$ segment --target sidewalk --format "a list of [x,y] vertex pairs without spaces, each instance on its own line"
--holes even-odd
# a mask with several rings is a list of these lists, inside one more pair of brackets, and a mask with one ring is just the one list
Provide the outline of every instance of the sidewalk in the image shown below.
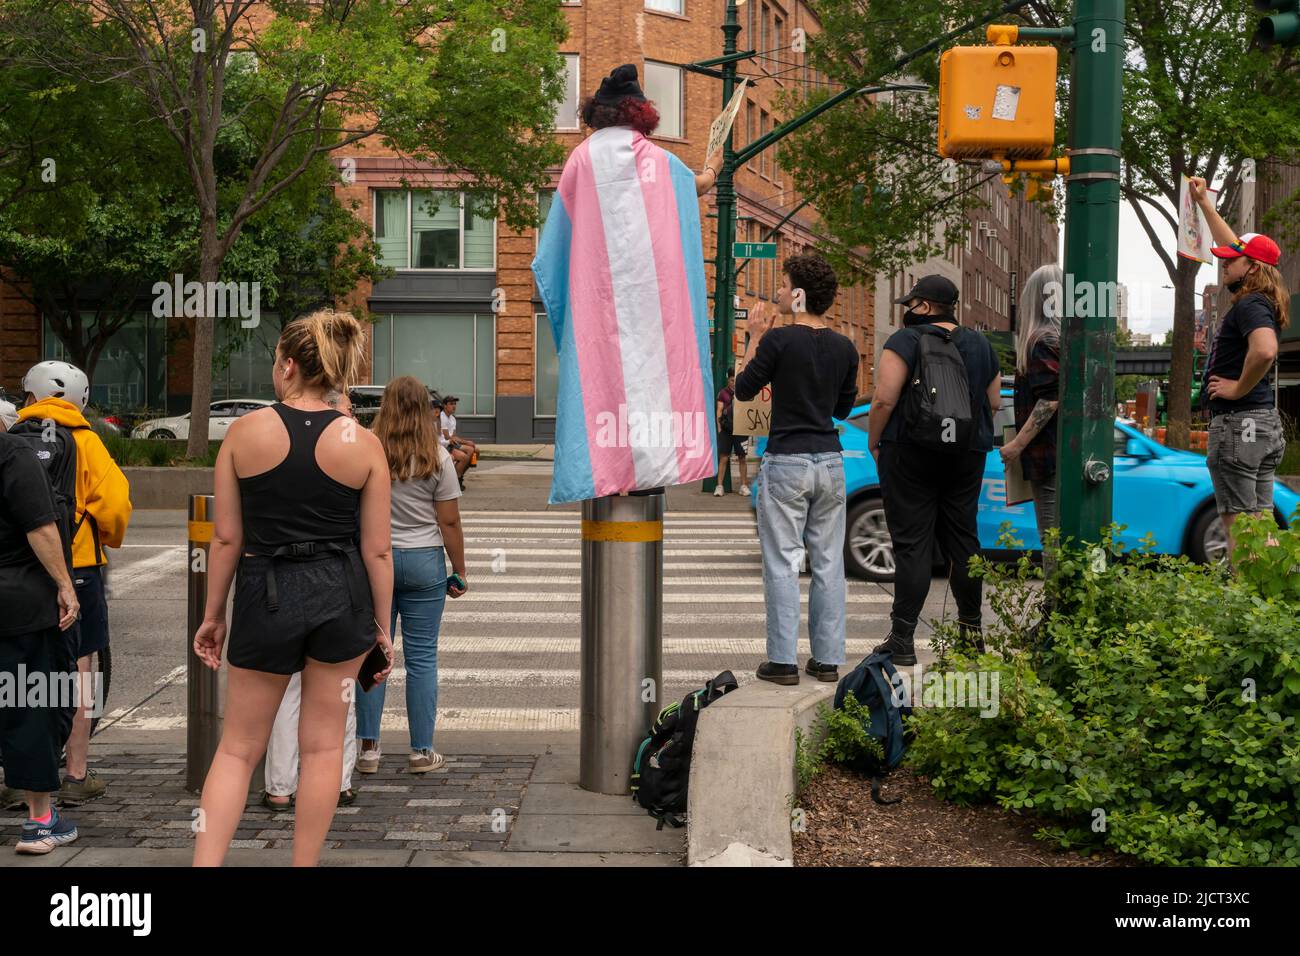
[[[377,774],[353,776],[358,799],[351,807],[339,807],[324,846],[322,865],[424,866],[683,865],[685,830],[656,830],[656,822],[626,797],[591,794],[577,787],[578,754],[447,754],[447,767],[424,775],[406,774],[404,752],[387,754]],[[44,857],[24,857],[0,848],[0,866],[189,866],[198,795],[186,792],[184,744],[96,745],[92,747],[91,765],[110,785],[105,797],[66,811],[79,827],[79,840]],[[227,860],[232,865],[275,866],[289,864],[293,825],[292,813],[274,813],[260,805],[258,794],[251,796]],[[19,811],[0,814],[6,845],[14,843],[24,815]]]

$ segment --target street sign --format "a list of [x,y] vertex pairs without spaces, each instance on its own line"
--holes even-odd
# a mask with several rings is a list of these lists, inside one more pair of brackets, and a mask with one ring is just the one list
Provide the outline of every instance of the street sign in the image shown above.
[[776,243],[752,242],[733,242],[733,257],[740,259],[776,259]]

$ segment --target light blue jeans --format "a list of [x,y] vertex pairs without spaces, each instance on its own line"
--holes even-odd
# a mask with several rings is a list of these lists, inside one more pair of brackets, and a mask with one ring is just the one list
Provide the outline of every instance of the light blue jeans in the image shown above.
[[[408,724],[411,750],[432,749],[438,692],[437,675],[438,634],[447,591],[447,578],[444,548],[393,549],[394,589],[389,634],[395,635],[400,615],[402,628],[401,646],[406,675],[405,683]],[[387,684],[386,680],[365,693],[358,688],[356,699],[357,738],[378,741]]]
[[843,553],[846,515],[846,492],[842,455],[838,452],[764,455],[759,473],[756,506],[763,567],[768,659],[775,664],[797,664],[797,642],[801,610],[799,577],[805,545],[812,576],[809,599],[809,632],[812,655],[819,663],[839,665],[845,662],[846,589]]

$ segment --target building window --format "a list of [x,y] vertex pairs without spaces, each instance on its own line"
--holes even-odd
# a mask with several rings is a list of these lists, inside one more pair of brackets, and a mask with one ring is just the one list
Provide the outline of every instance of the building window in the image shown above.
[[683,72],[681,68],[673,65],[651,61],[645,61],[645,76],[646,80],[645,93],[648,99],[654,101],[660,115],[660,123],[656,131],[658,135],[677,138],[683,137]]
[[554,199],[556,190],[552,189],[539,191],[537,198],[540,225],[537,228],[535,236],[535,248],[540,243],[540,239],[547,220],[549,216]]
[[[755,116],[756,108],[752,101],[747,100],[745,106],[745,146],[752,144],[755,139]],[[752,155],[745,165],[751,172],[755,171],[755,167]]]
[[485,208],[483,201],[475,204],[462,193],[442,190],[376,190],[374,230],[382,264],[397,269],[471,270],[495,270],[495,210]]
[[[753,260],[748,260],[750,264],[744,269],[745,281],[745,290],[747,294],[751,296],[755,294],[754,277],[755,269],[753,266]],[[746,223],[745,232],[746,241],[755,241],[755,234],[754,223],[751,221]]]
[[554,122],[555,130],[579,130],[579,105],[580,73],[579,54],[561,54],[565,72],[565,95],[563,100],[557,104]]
[[773,34],[774,46],[778,56],[784,52],[784,19],[779,15],[774,15],[774,30]]
[[[166,319],[143,312],[132,315],[108,340],[102,350],[91,375],[90,404],[104,412],[166,410]],[[54,332],[48,318],[43,318],[42,360],[73,361]],[[219,359],[222,353],[220,340],[223,332],[233,325],[238,329],[239,324],[233,320],[217,320],[216,325],[218,342],[213,354]],[[271,391],[270,362],[268,357],[265,370],[266,391]],[[219,376],[218,372],[213,375],[213,399],[225,397],[217,393]],[[93,313],[82,312],[83,327],[88,327],[94,318]],[[278,338],[278,328],[271,343]]]
[[491,416],[495,411],[495,317],[491,312],[475,314],[402,314],[381,316],[373,326],[374,344],[373,382],[385,383],[398,376],[411,375],[443,394],[454,394],[461,398],[459,410],[468,416]]
[[646,9],[676,14],[680,15],[684,15],[684,0],[645,0],[645,5]]
[[535,387],[534,391],[535,401],[534,416],[539,417],[554,417],[557,412],[558,380],[558,355],[548,317],[545,313],[535,313]]
[[[759,120],[759,133],[760,137],[764,136],[770,130],[769,121],[769,114],[765,111],[760,109]],[[764,177],[768,177],[768,150],[765,149],[759,153],[759,174]]]
[[[766,53],[769,49],[769,32],[770,10],[767,4],[763,3],[761,7],[760,41],[758,49],[758,53]],[[764,68],[768,69],[764,60]]]

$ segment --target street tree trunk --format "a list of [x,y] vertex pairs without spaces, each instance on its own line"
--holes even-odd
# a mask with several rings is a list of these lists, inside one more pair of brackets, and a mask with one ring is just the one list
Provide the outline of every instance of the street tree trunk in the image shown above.
[[1173,327],[1170,344],[1171,354],[1168,400],[1168,418],[1166,443],[1170,448],[1187,449],[1190,443],[1191,400],[1196,276],[1202,263],[1179,256],[1175,281],[1175,302]]
[[[186,457],[195,458],[206,456],[208,448],[208,427],[212,388],[212,365],[214,346],[214,317],[206,313],[207,295],[194,321],[191,390],[191,404],[190,427],[186,450]],[[218,280],[221,260],[215,218],[211,222],[204,222],[201,227],[199,280],[205,290]]]

